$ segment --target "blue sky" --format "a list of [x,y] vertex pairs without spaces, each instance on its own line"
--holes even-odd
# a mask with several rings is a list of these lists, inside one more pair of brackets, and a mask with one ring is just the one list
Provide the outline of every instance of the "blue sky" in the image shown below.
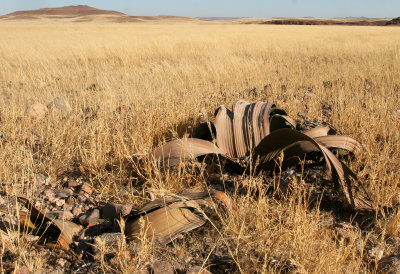
[[400,17],[400,0],[96,0],[98,1],[90,0],[85,1],[73,0],[0,0],[0,15],[19,10],[25,10],[42,8],[47,7],[57,7],[71,5],[87,5],[102,9],[116,10],[133,15],[169,15],[201,17],[308,17],[306,16],[326,18],[355,16],[356,17],[364,16],[369,17]]

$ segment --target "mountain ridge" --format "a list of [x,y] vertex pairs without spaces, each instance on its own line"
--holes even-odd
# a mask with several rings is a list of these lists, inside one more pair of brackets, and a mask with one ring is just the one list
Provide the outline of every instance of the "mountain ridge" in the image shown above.
[[105,10],[99,9],[85,5],[76,5],[72,6],[68,6],[53,8],[44,8],[32,10],[26,10],[13,12],[2,16],[2,17],[19,16],[77,16],[100,15],[122,15],[126,16],[126,14],[117,11],[109,10]]

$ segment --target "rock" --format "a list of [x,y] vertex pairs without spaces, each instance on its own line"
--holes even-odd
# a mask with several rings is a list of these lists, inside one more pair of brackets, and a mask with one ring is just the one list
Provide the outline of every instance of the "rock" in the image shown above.
[[102,246],[107,248],[108,253],[113,251],[111,249],[117,250],[119,246],[121,246],[124,242],[125,244],[125,238],[124,234],[120,233],[104,233],[94,239],[94,245],[92,246],[93,250],[93,253],[95,257],[99,257],[100,255],[100,251]]
[[68,261],[63,258],[60,258],[56,260],[56,264],[60,266],[60,267],[64,267],[67,262]]
[[119,219],[120,217],[128,215],[131,211],[132,210],[132,206],[130,205],[126,205],[114,203],[108,203],[103,207],[102,214],[103,218],[108,220],[113,221],[116,219]]
[[66,200],[66,204],[71,205],[75,204],[77,200],[73,196],[69,196]]
[[82,212],[81,208],[77,206],[73,208],[72,213],[74,216],[79,216]]
[[63,113],[64,114],[68,114],[72,112],[72,109],[70,105],[67,101],[62,98],[58,97],[56,97],[51,103],[47,105],[47,108],[50,110],[55,111],[59,111]]
[[82,194],[86,193],[90,195],[93,191],[93,190],[90,184],[86,182],[81,186],[79,193]]
[[48,111],[48,108],[42,104],[40,103],[35,103],[29,107],[27,111],[27,115],[33,120],[39,120],[45,117]]
[[86,213],[79,217],[79,223],[86,226],[97,223],[97,222],[100,217],[100,210],[98,209],[94,209]]
[[70,189],[64,189],[60,191],[59,191],[56,196],[59,198],[67,198],[71,196],[72,194],[73,196],[73,191]]
[[74,218],[74,215],[70,212],[72,211],[66,210],[64,211],[53,211],[48,214],[51,216],[53,216],[58,219],[66,220],[70,220]]
[[55,206],[57,207],[61,207],[65,204],[65,200],[61,199],[56,199],[55,202]]
[[89,198],[85,195],[83,194],[79,194],[81,195],[78,195],[77,199],[79,200],[77,201],[84,202]]
[[35,182],[37,185],[41,185],[45,184],[46,180],[46,176],[43,174],[39,173],[35,175]]
[[0,205],[6,204],[5,198],[4,200],[0,195]]
[[378,273],[391,273],[395,274],[396,273],[400,273],[400,255],[393,255],[382,258],[383,259],[379,260],[377,270]]
[[69,179],[67,182],[67,187],[69,187],[69,188],[78,186],[79,184],[78,182],[72,179]]
[[44,196],[49,200],[55,197],[55,194],[53,190],[51,189],[46,189],[44,192]]
[[80,166],[79,164],[78,169],[81,174],[81,175],[86,176],[90,173],[89,172],[88,168],[85,167],[81,165]]

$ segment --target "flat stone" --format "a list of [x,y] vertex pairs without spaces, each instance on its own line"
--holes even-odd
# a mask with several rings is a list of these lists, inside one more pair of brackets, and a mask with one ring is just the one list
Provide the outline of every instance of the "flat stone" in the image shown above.
[[55,194],[53,190],[51,189],[46,189],[44,192],[44,196],[50,200],[50,199],[55,197]]
[[48,109],[47,107],[40,103],[35,103],[29,107],[27,111],[27,115],[33,120],[39,120],[46,116]]
[[67,181],[67,185],[69,188],[78,186],[79,184],[78,182],[72,179],[70,179]]
[[72,196],[69,196],[66,200],[66,204],[71,205],[75,204],[77,201],[77,199]]
[[78,195],[77,199],[81,202],[85,202],[88,198],[86,195],[82,194]]
[[94,209],[86,213],[79,217],[79,221],[81,224],[86,226],[97,223],[100,217],[100,210],[98,209]]
[[72,211],[66,210],[64,211],[60,210],[56,210],[58,211],[53,211],[49,213],[49,215],[55,218],[63,220],[70,220],[74,218],[74,215],[70,212]]
[[113,249],[117,250],[120,245],[124,243],[125,243],[125,236],[121,233],[104,233],[94,239],[93,251],[93,255],[94,253],[97,258],[100,254],[101,246],[105,246],[109,252],[111,249]]
[[59,198],[67,198],[71,196],[72,194],[73,196],[73,191],[70,189],[64,189],[60,191],[59,191],[56,196]]
[[58,265],[61,267],[64,267],[67,262],[68,261],[63,258],[59,258],[59,260],[58,258],[56,262],[57,264]]
[[79,193],[81,194],[86,193],[90,195],[93,191],[93,190],[90,184],[86,182],[81,186]]
[[124,216],[128,215],[131,211],[132,210],[132,206],[131,205],[127,205],[114,203],[108,203],[103,207],[102,214],[103,218],[112,221],[121,217]]
[[58,199],[55,201],[55,205],[58,207],[60,207],[64,206],[65,202],[66,201],[62,199]]
[[67,101],[62,98],[58,97],[57,97],[53,99],[53,100],[49,105],[48,103],[47,108],[51,110],[55,110],[60,111],[64,113],[71,113],[72,111],[72,109],[70,105]]
[[79,216],[82,212],[81,208],[77,206],[73,208],[72,213],[74,216]]
[[35,175],[35,182],[37,185],[41,185],[45,184],[46,180],[46,176],[43,174],[39,173]]

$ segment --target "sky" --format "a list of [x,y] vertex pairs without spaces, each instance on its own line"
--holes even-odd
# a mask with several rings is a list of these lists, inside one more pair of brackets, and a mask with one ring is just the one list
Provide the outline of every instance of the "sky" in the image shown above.
[[88,0],[84,1],[74,0],[0,0],[0,15],[6,14],[19,10],[29,10],[50,7],[58,7],[72,5],[88,5],[96,8],[120,11],[132,15],[145,15],[149,16],[166,15],[186,16],[195,17],[258,17],[262,18],[281,17],[312,17],[323,18],[346,17],[359,17],[363,16],[373,18],[392,18],[400,16],[400,0],[96,0]]

